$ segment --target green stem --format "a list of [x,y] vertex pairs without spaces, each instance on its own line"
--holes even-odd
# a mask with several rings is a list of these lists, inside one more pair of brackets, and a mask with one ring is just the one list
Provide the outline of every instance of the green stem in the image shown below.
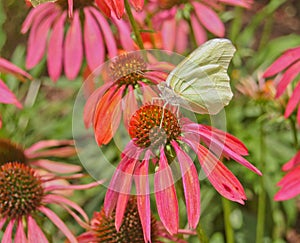
[[[265,183],[264,179],[264,175],[262,176],[260,178],[260,185],[258,197],[258,209],[257,216],[256,237],[256,243],[262,243],[263,241],[264,235],[265,221],[266,201]],[[263,174],[264,174],[265,170],[266,147],[265,134],[264,125],[260,123],[260,169]]]
[[226,236],[226,243],[234,243],[234,233],[230,220],[230,211],[231,213],[230,201],[223,197],[222,196],[222,201],[224,217],[225,230]]
[[205,233],[200,223],[198,223],[198,225],[196,229],[198,237],[200,243],[207,243],[209,242],[208,238]]
[[294,145],[296,149],[297,151],[298,149],[298,137],[296,123],[295,118],[294,120],[292,116],[289,117],[289,118],[291,125],[294,142]]
[[128,0],[124,0],[125,8],[127,14],[131,25],[135,36],[135,39],[140,49],[144,49],[143,41],[142,40],[138,26],[133,16],[130,5],[129,4]]

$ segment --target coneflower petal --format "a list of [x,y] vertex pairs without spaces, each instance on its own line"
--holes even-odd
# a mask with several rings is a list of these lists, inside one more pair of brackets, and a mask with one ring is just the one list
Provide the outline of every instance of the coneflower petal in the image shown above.
[[17,223],[17,227],[15,237],[15,243],[26,243],[29,241],[27,241],[24,229],[24,226],[22,222],[22,219],[19,219]]
[[28,217],[27,223],[28,221],[28,242],[35,243],[48,243],[48,241],[41,229],[37,224],[35,220],[35,218],[34,220],[30,214]]

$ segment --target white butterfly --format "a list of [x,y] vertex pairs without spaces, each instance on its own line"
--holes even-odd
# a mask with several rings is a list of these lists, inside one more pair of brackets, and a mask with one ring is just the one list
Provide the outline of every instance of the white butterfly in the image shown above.
[[161,83],[157,86],[161,92],[161,96],[167,103],[180,105],[187,109],[197,113],[217,114],[225,106],[227,106],[233,95],[231,90],[229,81],[230,81],[227,71],[230,62],[236,49],[229,39],[212,39],[199,47],[181,62],[168,76],[166,82]]

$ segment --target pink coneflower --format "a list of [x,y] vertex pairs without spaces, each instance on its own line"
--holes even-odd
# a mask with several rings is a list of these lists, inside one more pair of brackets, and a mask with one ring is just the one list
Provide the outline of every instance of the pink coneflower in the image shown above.
[[247,8],[251,8],[252,0],[215,0],[211,1],[205,0],[196,1],[176,0],[150,0],[149,10],[153,19],[153,25],[155,29],[161,31],[162,35],[164,49],[183,53],[187,48],[191,40],[190,35],[194,36],[197,45],[203,44],[207,39],[206,30],[210,32],[217,37],[224,37],[226,28],[216,12],[222,10],[222,5],[225,4]]
[[299,175],[300,171],[300,151],[298,151],[296,155],[282,167],[283,170],[288,172],[278,183],[277,185],[282,188],[275,194],[274,198],[277,201],[287,200],[292,198],[300,194],[300,179]]
[[[95,212],[93,217],[91,221],[91,224],[87,232],[78,237],[79,243],[104,243],[102,242],[117,243],[142,242],[144,241],[147,242],[143,233],[142,225],[140,220],[136,198],[132,196],[130,198],[125,211],[124,216],[123,222],[118,232],[115,227],[115,210],[110,216],[106,216],[104,208],[99,212]],[[151,215],[151,221],[150,225],[151,229],[151,243],[157,243],[162,242],[162,238],[163,239],[171,240],[173,242],[181,243],[185,243],[187,242],[169,234],[166,231],[160,222]]]
[[[85,57],[89,68],[93,70],[103,63],[107,54],[111,58],[117,55],[117,44],[109,24],[106,19],[99,10],[95,7],[94,0],[59,0],[52,3],[44,3],[31,10],[23,24],[22,29],[22,33],[26,33],[30,30],[26,60],[26,66],[29,70],[39,63],[47,50],[47,63],[49,76],[55,81],[59,78],[64,66],[64,72],[68,79],[75,79],[81,68],[84,56]],[[120,40],[125,49],[133,50],[133,42],[130,37],[130,32],[129,28],[123,20],[115,20],[114,23],[117,27],[120,33]],[[71,10],[74,8],[73,18],[69,18],[67,13],[70,6],[67,2],[72,2]]]
[[[88,217],[80,206],[60,194],[57,194],[57,191],[62,191],[91,188],[99,184],[94,182],[86,185],[58,185],[55,181],[61,178],[46,174],[42,176],[32,168],[26,165],[16,162],[4,164],[0,168],[0,227],[4,232],[2,242],[12,242],[13,238],[15,242],[28,242],[35,243],[48,242],[43,229],[37,224],[43,219],[48,218],[54,225],[58,227],[70,242],[77,242],[76,238],[57,214],[48,207],[51,204],[59,206],[67,210],[79,224],[84,225],[88,223]],[[67,178],[79,178],[76,174]],[[14,231],[14,226],[17,229]],[[53,184],[48,182],[54,182]]]
[[174,176],[172,169],[180,168],[189,225],[192,229],[197,226],[200,215],[200,189],[198,175],[195,165],[186,150],[189,146],[198,157],[199,162],[211,183],[220,194],[230,200],[243,204],[246,199],[244,189],[238,180],[217,157],[220,156],[234,160],[260,175],[260,171],[242,157],[249,153],[242,142],[230,134],[214,128],[192,122],[188,119],[178,115],[177,109],[167,104],[161,105],[154,103],[140,107],[133,115],[130,120],[129,133],[132,140],[127,145],[122,154],[122,158],[112,178],[105,198],[104,205],[106,215],[110,215],[115,208],[115,224],[118,231],[122,223],[123,217],[130,194],[132,182],[134,178],[137,197],[138,209],[146,241],[150,239],[150,201],[149,176],[151,168],[150,161],[154,166],[154,189],[158,213],[165,228],[171,234],[177,234],[179,225],[179,215]]
[[[125,5],[124,5],[125,0],[96,0],[96,3],[100,9],[104,12],[109,16],[110,16],[110,11],[111,11],[115,14],[118,19],[122,18],[122,17],[124,13]],[[134,7],[136,11],[141,11],[143,7],[144,3],[144,0],[129,0],[130,4]]]
[[[22,80],[28,79],[32,79],[31,75],[21,69],[8,61],[2,58],[0,58],[0,74],[3,73],[9,73],[13,75]],[[13,93],[7,86],[0,78],[0,103],[7,104],[12,104],[19,108],[22,108],[22,104],[21,104]],[[0,118],[0,129],[2,125],[1,115]]]
[[[142,54],[144,53],[132,52],[130,53],[125,53],[110,61],[104,69],[106,69],[107,77],[104,77],[105,83],[90,96],[85,106],[84,113],[84,120],[86,127],[89,127],[91,123],[93,124],[95,133],[96,140],[99,146],[109,143],[119,126],[123,112],[124,123],[125,127],[128,127],[130,117],[138,108],[138,97],[134,91],[141,92],[142,101],[149,101],[155,96],[155,92],[149,85],[156,85],[166,79],[167,73],[159,70],[161,68],[159,63],[150,64],[146,62]],[[169,69],[173,68],[170,63]],[[166,63],[164,68],[168,68]]]
[[[68,173],[75,173],[81,171],[82,167],[78,165],[74,165],[58,161],[58,159],[67,158],[75,155],[76,151],[72,140],[43,140],[36,143],[27,148],[23,148],[23,146],[19,144],[14,143],[7,139],[0,139],[0,165],[10,162],[17,161],[35,168],[41,169],[53,173],[67,174]],[[56,161],[53,160],[55,157]]]
[[[296,78],[299,73],[300,67],[300,47],[296,47],[288,50],[281,55],[265,72],[264,75],[265,78],[273,76],[280,73],[284,70],[284,73],[281,78],[278,84],[277,89],[276,98],[280,97],[285,91],[290,83]],[[296,85],[286,107],[284,115],[287,119],[293,112],[298,105],[297,118],[298,124],[300,124],[300,85],[300,80],[298,80]]]

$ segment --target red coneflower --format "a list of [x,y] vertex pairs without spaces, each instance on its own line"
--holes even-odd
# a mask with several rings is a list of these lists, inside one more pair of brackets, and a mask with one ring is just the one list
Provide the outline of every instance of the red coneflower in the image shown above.
[[[48,242],[43,229],[39,226],[37,222],[46,217],[55,225],[60,229],[70,242],[77,242],[76,238],[63,221],[47,206],[54,204],[66,209],[74,218],[79,224],[84,225],[88,223],[88,217],[80,206],[60,194],[57,194],[57,191],[66,191],[80,189],[87,189],[99,185],[100,181],[84,185],[60,185],[54,181],[61,179],[66,179],[66,177],[61,178],[50,174],[41,176],[38,172],[26,165],[16,162],[3,164],[0,168],[0,227],[4,232],[2,242],[12,242],[13,238],[15,242],[23,242],[40,243]],[[80,177],[77,175],[67,177],[71,179]],[[14,231],[14,226],[17,229]],[[13,236],[13,231],[16,234]],[[76,213],[80,215],[79,217]]]
[[150,240],[150,191],[149,187],[150,161],[154,166],[154,189],[158,213],[163,224],[170,234],[177,234],[179,225],[179,215],[173,170],[176,166],[180,168],[189,225],[192,229],[197,226],[200,215],[200,189],[198,175],[195,165],[187,152],[188,147],[194,151],[203,169],[211,183],[220,194],[230,200],[243,204],[246,199],[243,187],[237,179],[218,158],[218,156],[234,160],[258,174],[262,173],[242,156],[249,154],[243,143],[233,136],[215,128],[195,123],[184,117],[177,115],[178,111],[172,106],[155,102],[143,106],[134,113],[129,122],[129,132],[131,140],[124,149],[121,160],[112,178],[105,198],[104,207],[106,215],[110,215],[115,208],[115,224],[118,231],[121,225],[130,193],[133,179],[135,183],[138,209],[146,240]]

